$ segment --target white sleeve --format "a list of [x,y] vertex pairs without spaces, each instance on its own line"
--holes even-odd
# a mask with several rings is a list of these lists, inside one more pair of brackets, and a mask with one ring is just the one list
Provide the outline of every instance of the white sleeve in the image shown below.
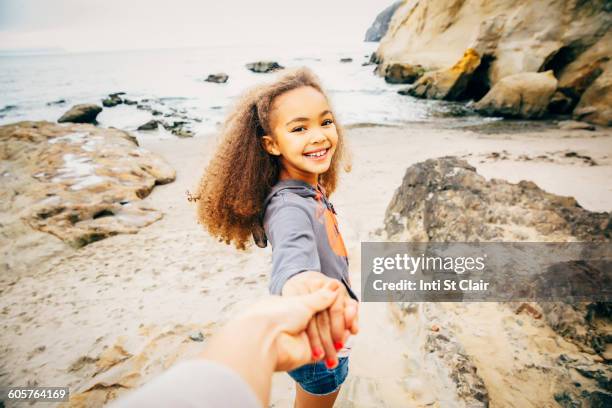
[[254,393],[248,385],[241,377],[226,366],[203,359],[195,359],[179,362],[163,373],[138,389],[111,403],[108,407],[115,408],[165,407],[182,408],[202,407],[211,408],[261,408],[261,404]]

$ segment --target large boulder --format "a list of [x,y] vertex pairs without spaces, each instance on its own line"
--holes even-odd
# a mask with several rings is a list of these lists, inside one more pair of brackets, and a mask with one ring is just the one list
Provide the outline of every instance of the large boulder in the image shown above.
[[[407,169],[401,185],[395,192],[385,214],[385,226],[386,240],[412,242],[488,242],[492,241],[515,242],[568,242],[572,241],[589,242],[609,242],[612,238],[612,213],[592,212],[584,209],[571,197],[558,196],[544,191],[531,181],[522,181],[515,184],[499,179],[487,180],[465,161],[454,157],[442,157],[415,164]],[[564,337],[596,352],[605,352],[605,343],[611,343],[597,328],[596,318],[611,319],[610,304],[593,302],[584,304],[562,304],[552,303],[544,308],[545,320]]]
[[[385,240],[409,242],[488,242],[492,241],[515,242],[568,242],[572,241],[589,242],[610,242],[612,238],[612,214],[605,212],[591,212],[581,207],[574,198],[559,196],[546,192],[530,181],[522,181],[515,184],[499,179],[487,180],[465,161],[451,156],[419,162],[407,169],[401,185],[395,192],[385,214]],[[599,317],[609,319],[612,315],[609,303],[598,303],[587,304],[552,305],[544,308],[546,319],[554,329],[564,336],[602,353],[605,349],[601,342],[611,342],[594,328],[594,318]]]
[[481,63],[481,59],[477,52],[473,49],[469,47],[459,61],[449,68],[426,73],[416,82],[414,86],[409,92],[410,95],[417,97],[433,99],[458,100],[464,96],[467,86],[473,74]]
[[424,67],[417,65],[406,64],[399,62],[392,62],[394,63],[387,64],[384,69],[384,77],[386,82],[394,84],[412,84],[424,74]]
[[[394,194],[385,213],[384,241],[398,241],[398,242],[608,242],[612,239],[612,215],[606,212],[591,212],[581,207],[574,198],[559,196],[544,191],[531,181],[523,181],[515,184],[501,179],[488,180],[476,172],[476,169],[465,161],[454,157],[431,159],[413,165],[407,169],[401,184]],[[592,358],[581,358],[580,360],[559,354],[558,361],[552,362],[546,356],[539,356],[529,348],[529,355],[534,357],[522,362],[520,357],[513,360],[513,372],[521,372],[524,378],[536,378],[529,374],[540,369],[537,362],[540,357],[545,357],[545,373],[548,382],[554,384],[554,390],[568,390],[555,392],[555,399],[573,401],[577,403],[563,406],[607,406],[606,404],[588,404],[588,401],[610,401],[610,381],[612,370],[603,362],[610,359],[610,348],[612,340],[608,329],[612,323],[612,307],[606,302],[542,302],[542,303],[523,303],[516,309],[516,313],[525,307],[534,312],[534,319],[541,319],[560,336],[575,344],[584,356],[599,354]],[[489,398],[495,402],[497,397],[486,393],[487,380],[495,383],[490,371],[484,378],[484,384],[472,368],[474,361],[462,348],[453,345],[452,321],[444,325],[445,314],[440,317],[442,327],[435,327],[443,335],[429,334],[426,345],[427,351],[436,352],[451,369],[453,380],[468,392],[467,397],[475,399],[473,402],[477,406]],[[516,339],[534,335],[533,332],[522,333],[519,326],[513,325],[514,339],[506,343],[511,348],[517,346]],[[542,271],[544,284],[555,283],[559,276],[552,270]],[[502,348],[505,336],[503,330],[495,334],[501,336],[491,340]],[[454,319],[459,327],[470,321],[463,322],[460,308],[460,313],[448,318]],[[527,343],[522,342],[517,356],[523,355]],[[504,384],[508,384],[506,371],[494,375],[501,375]],[[580,375],[569,377],[567,372],[577,370]],[[478,324],[481,324],[483,315],[477,315]],[[580,276],[593,279],[589,272]],[[425,303],[425,312],[432,303]],[[573,391],[577,383],[582,387]],[[456,370],[456,363],[461,364],[460,369]]]
[[552,71],[548,71],[540,73],[523,73],[511,75],[502,79],[479,101],[474,106],[476,110],[484,114],[507,117],[536,118],[542,117],[547,111],[551,98],[557,87],[557,81]]
[[97,123],[96,119],[98,114],[102,111],[102,107],[94,104],[79,104],[74,106],[61,116],[58,120],[59,123],[71,122],[72,123],[88,123],[95,124]]
[[0,127],[0,151],[2,182],[0,189],[0,200],[3,214],[0,237],[1,257],[9,269],[26,269],[52,255],[45,251],[52,246],[56,254],[71,247],[77,248],[117,234],[133,233],[163,217],[161,212],[143,203],[142,199],[148,196],[156,185],[172,182],[175,178],[175,172],[162,158],[139,147],[135,138],[127,132],[116,129],[101,129],[89,124],[60,125],[49,122],[20,122]]
[[402,3],[401,1],[397,1],[383,10],[383,11],[378,14],[373,23],[368,29],[366,33],[364,41],[369,42],[376,42],[381,40],[387,32],[390,20],[397,9]]

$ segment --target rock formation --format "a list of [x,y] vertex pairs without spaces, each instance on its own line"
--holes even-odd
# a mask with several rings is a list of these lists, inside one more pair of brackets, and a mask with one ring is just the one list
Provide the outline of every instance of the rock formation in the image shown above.
[[502,79],[480,100],[476,103],[474,107],[477,111],[489,115],[509,117],[536,118],[542,117],[545,114],[552,96],[556,89],[558,81],[554,76],[553,71],[551,70],[542,73],[522,73],[510,75]]
[[392,63],[385,66],[385,70],[383,74],[385,81],[389,83],[400,84],[409,84],[413,83],[423,75],[424,71],[423,67],[418,65],[417,66],[408,64],[396,63]]
[[425,344],[425,351],[433,354],[446,366],[450,373],[450,377],[454,383],[457,389],[457,399],[464,402],[466,407],[485,408],[489,406],[489,396],[485,385],[470,357],[456,339],[453,339],[451,333],[433,332],[427,336]]
[[[391,19],[388,30],[371,60],[382,65],[376,71],[383,75],[386,65],[397,63],[423,66],[428,71],[415,88],[413,95],[423,97],[442,97],[446,99],[479,99],[504,78],[514,74],[541,72],[551,70],[558,81],[558,87],[551,100],[550,113],[573,113],[576,119],[607,126],[612,120],[610,85],[612,70],[612,35],[610,29],[612,18],[610,2],[602,0],[587,1],[573,0],[529,0],[488,2],[480,0],[456,0],[449,3],[431,0],[413,1],[405,0],[398,8]],[[476,64],[461,92],[436,92],[437,88],[447,89],[449,67],[455,67],[470,48],[478,59]],[[521,112],[516,106],[509,110]]]
[[[589,86],[580,98],[573,114],[576,119],[586,121],[605,126],[612,126],[612,70],[610,62],[607,62],[605,71],[595,79],[591,86]],[[596,69],[592,72],[589,78],[596,76],[596,73],[602,70],[601,66],[602,64],[598,64]]]
[[390,20],[397,9],[402,3],[401,1],[397,1],[380,12],[377,16],[372,24],[366,32],[364,41],[369,42],[377,42],[381,40],[387,32]]
[[209,74],[207,78],[205,80],[206,82],[223,83],[227,82],[227,81],[229,77],[227,74],[223,73],[218,73],[216,74]]
[[9,112],[13,110],[17,109],[17,105],[13,105],[9,104],[10,105],[5,105],[4,107],[0,108],[0,118],[2,118],[6,116],[4,113]]
[[[2,258],[9,269],[28,268],[17,257],[26,250],[45,258],[45,251],[35,247],[52,241],[58,250],[67,245],[77,248],[116,234],[134,233],[162,217],[160,212],[142,203],[142,199],[150,194],[155,185],[172,182],[175,178],[175,171],[159,157],[138,147],[136,139],[127,132],[116,129],[101,129],[89,124],[61,125],[43,121],[39,122],[20,122],[0,127],[0,151],[2,184],[0,190],[2,206]],[[42,260],[32,255],[23,259]]]
[[119,92],[115,93],[109,94],[109,96],[102,101],[104,107],[113,107],[120,104],[124,103],[123,99],[119,96],[125,94],[125,92]]
[[71,370],[79,373],[88,379],[71,393],[69,401],[58,406],[67,408],[103,406],[139,387],[177,362],[195,358],[201,353],[201,341],[210,336],[216,328],[214,324],[200,325],[190,324],[186,325],[178,324],[168,327],[159,327],[152,324],[141,328],[144,338],[143,342],[132,349],[127,346],[125,337],[120,337],[115,344],[107,348],[95,357],[83,356],[72,364]]
[[246,68],[253,72],[260,73],[266,73],[271,72],[285,68],[276,62],[272,61],[259,61],[255,62],[246,64]]
[[428,72],[419,79],[411,90],[409,94],[419,97],[425,97],[431,99],[436,99],[457,100],[462,98],[467,88],[469,81],[481,62],[480,55],[473,49],[469,48],[458,62],[448,69],[444,69]]
[[95,124],[97,123],[96,119],[98,114],[102,111],[102,107],[94,104],[79,104],[74,106],[60,117],[58,120],[59,123],[69,122],[74,123],[88,123]]
[[142,125],[141,125],[136,129],[140,131],[153,130],[157,129],[159,124],[159,121],[152,119]]
[[[396,191],[385,213],[385,240],[415,242],[483,242],[492,241],[515,242],[523,241],[540,242],[610,242],[612,238],[612,214],[603,212],[591,212],[584,209],[571,197],[563,197],[545,192],[532,182],[524,181],[515,184],[499,179],[485,180],[466,161],[451,157],[442,157],[415,164],[407,169],[401,185]],[[579,362],[560,358],[555,367],[548,368],[551,381],[557,391],[554,398],[563,406],[604,406],[611,401],[610,384],[612,369],[602,361],[610,361],[612,314],[611,303],[603,302],[541,302],[529,307],[536,313],[541,309],[544,321],[561,336],[577,345],[585,354],[595,356]],[[471,358],[463,353],[452,351],[453,358],[446,362],[453,379],[460,378],[457,373],[471,373],[461,382],[471,390],[468,395],[482,404],[486,397],[486,390],[472,366]],[[444,362],[448,354],[439,344],[454,343],[452,332],[442,335],[431,335],[425,346],[437,351]],[[580,376],[571,378],[567,373],[571,369],[577,370]],[[577,377],[585,385],[574,392]],[[549,273],[558,278],[558,274],[551,270],[542,273]],[[545,283],[551,281],[549,276],[544,278]],[[478,399],[476,390],[482,390]],[[455,364],[458,359],[462,361],[460,365]]]
[[[122,103],[129,105],[137,104],[137,109],[148,111],[151,115],[166,118],[173,119],[171,122],[163,119],[151,119],[137,128],[137,130],[152,130],[156,129],[161,125],[167,130],[173,134],[182,138],[189,137],[193,137],[195,133],[192,128],[192,122],[202,122],[202,118],[197,116],[189,116],[187,108],[177,108],[169,105],[166,101],[176,99],[172,97],[162,97],[160,98],[145,98],[138,101],[134,101],[127,99],[122,99]],[[216,79],[222,80],[221,74],[215,74],[220,76]],[[110,94],[114,96],[119,94]],[[177,99],[186,99],[180,97]]]

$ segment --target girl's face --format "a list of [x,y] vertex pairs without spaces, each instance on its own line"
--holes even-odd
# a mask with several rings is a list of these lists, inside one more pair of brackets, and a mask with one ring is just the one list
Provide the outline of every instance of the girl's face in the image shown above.
[[281,168],[280,178],[285,179],[289,178],[302,180],[316,186],[318,179],[318,175],[328,170],[338,142],[338,137],[332,112],[324,95],[314,88],[309,86],[303,86],[284,93],[276,97],[273,102],[270,123],[273,135],[263,136],[263,143],[265,148],[270,154],[280,156]]

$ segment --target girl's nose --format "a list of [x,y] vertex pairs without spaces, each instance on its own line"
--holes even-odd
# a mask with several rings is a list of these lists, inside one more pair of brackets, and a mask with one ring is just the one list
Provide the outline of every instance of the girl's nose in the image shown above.
[[322,142],[326,140],[326,136],[325,135],[322,131],[318,130],[316,130],[312,132],[312,134],[310,142],[314,144],[315,143]]

